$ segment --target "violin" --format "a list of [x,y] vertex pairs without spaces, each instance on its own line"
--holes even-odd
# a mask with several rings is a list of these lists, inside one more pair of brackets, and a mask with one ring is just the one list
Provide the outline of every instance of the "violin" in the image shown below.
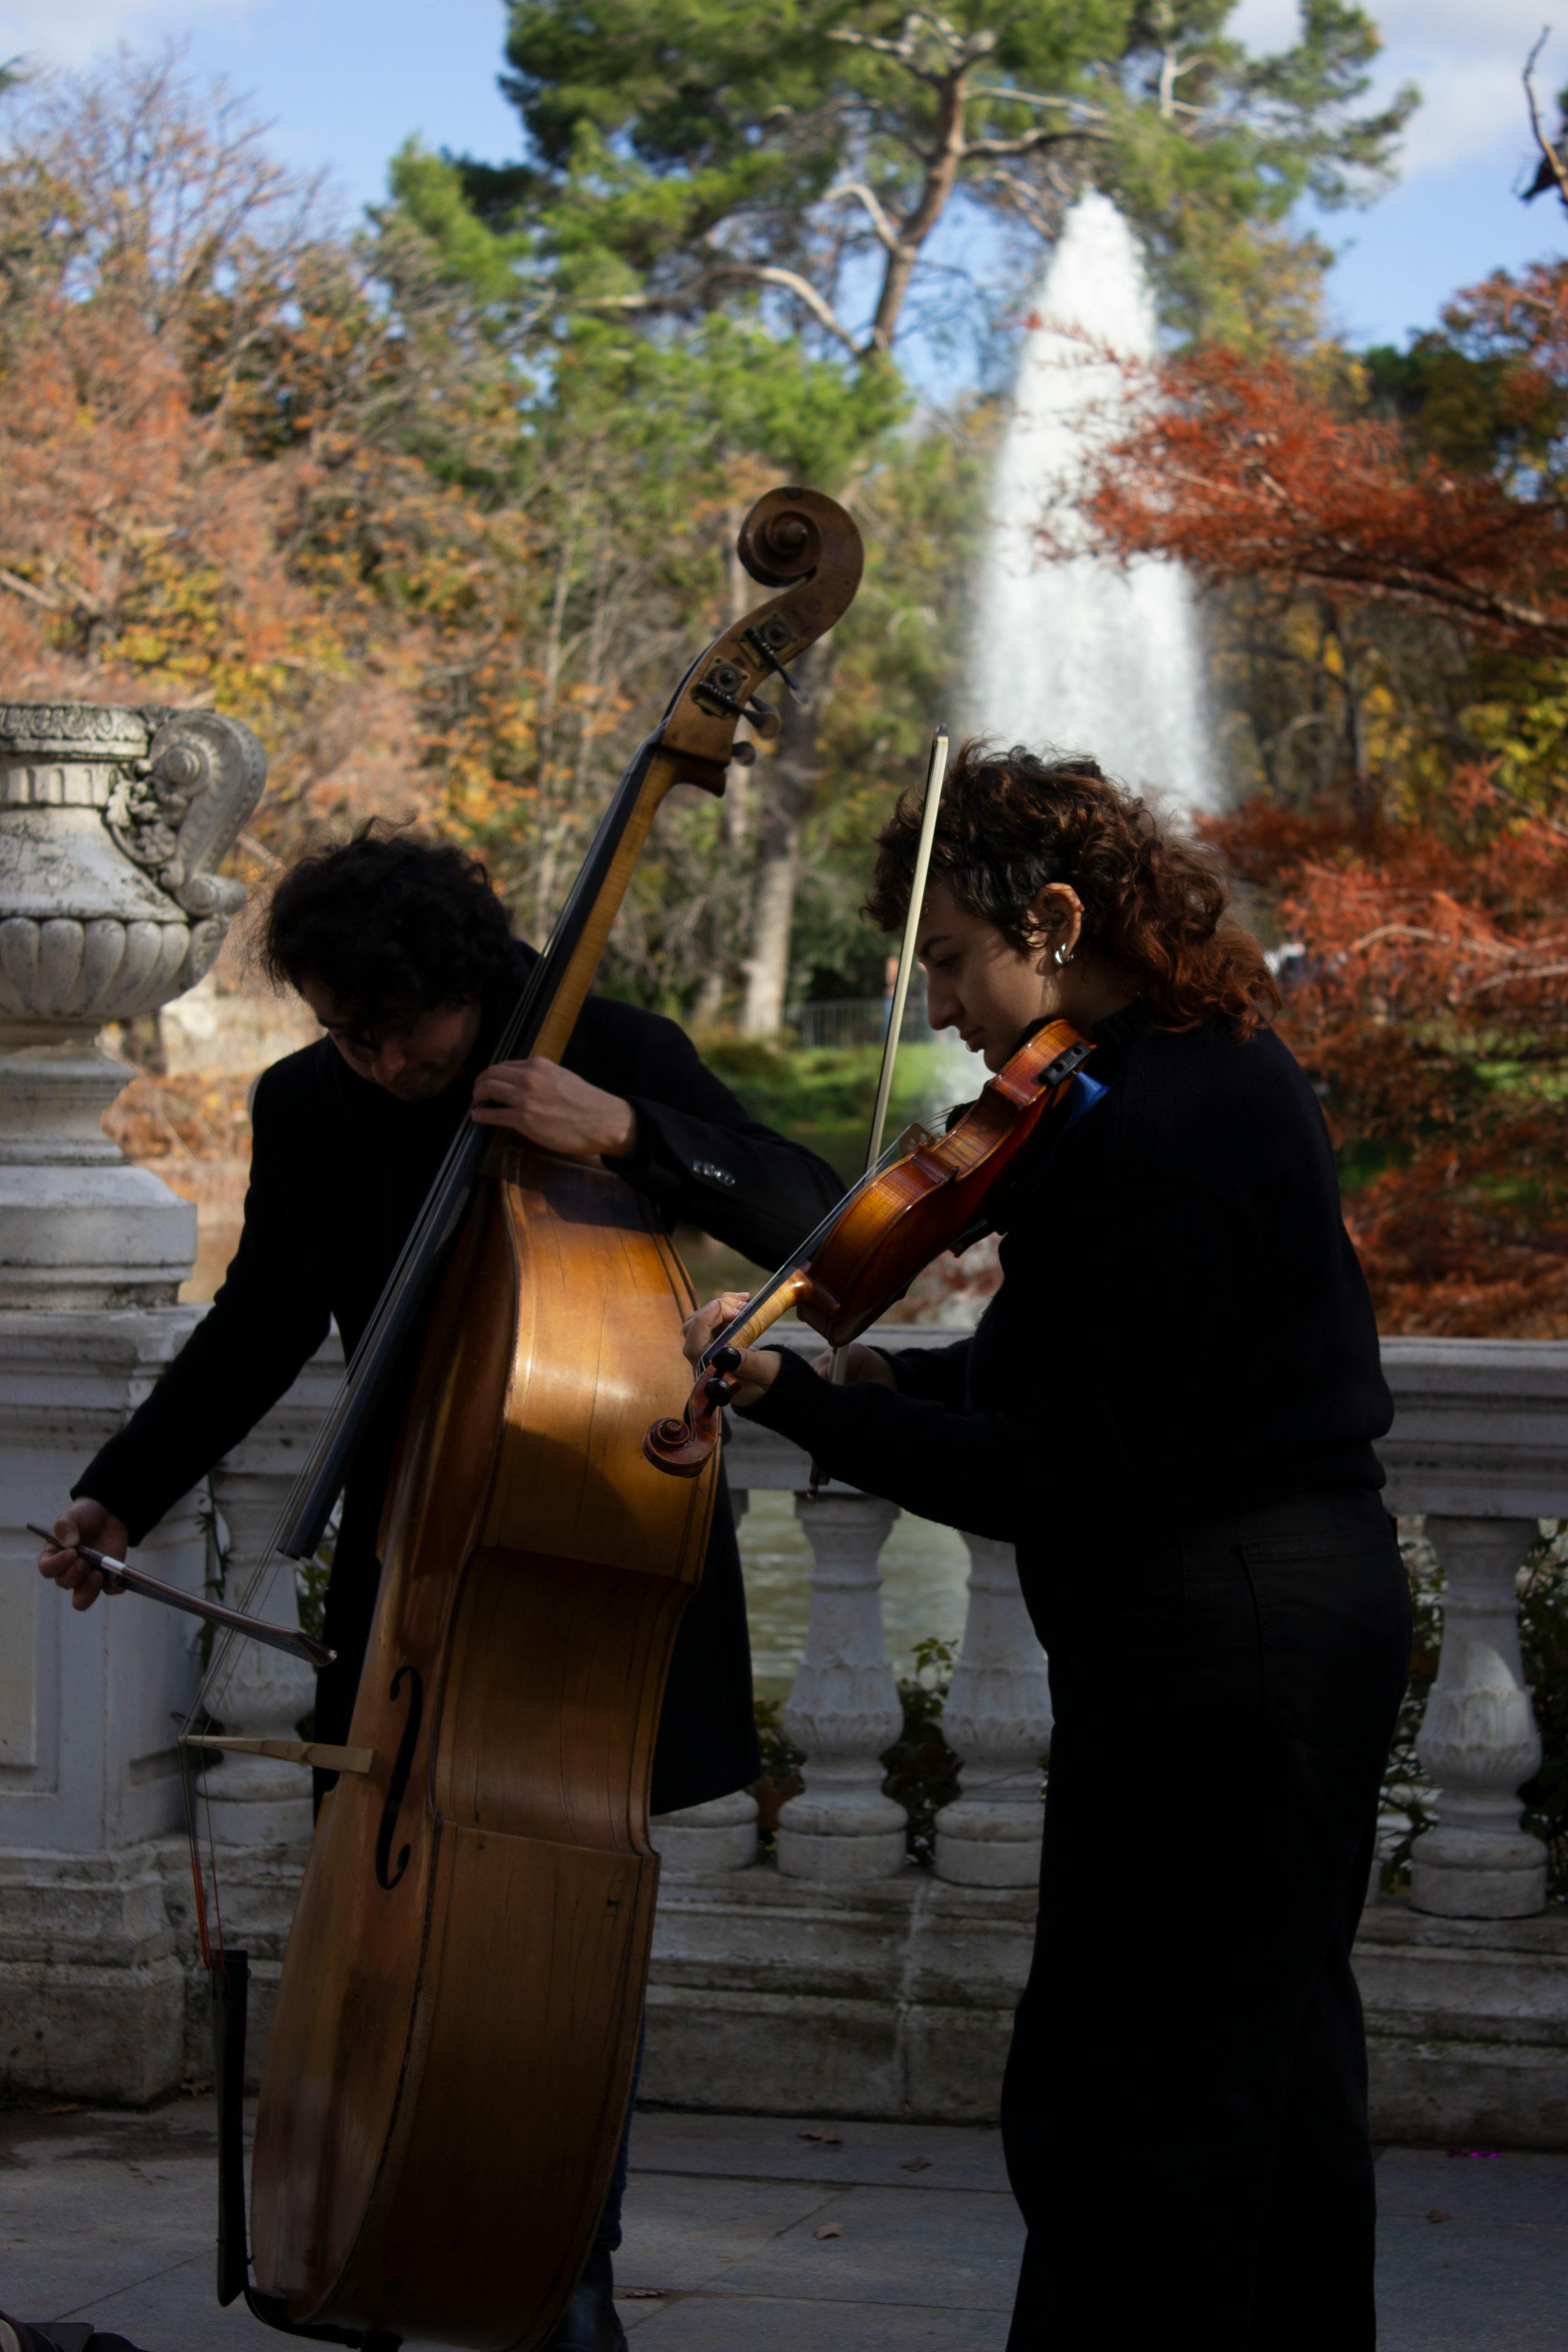
[[1065,1109],[1075,1075],[1092,1051],[1092,1042],[1060,1020],[1037,1028],[940,1139],[919,1127],[907,1132],[807,1238],[793,1259],[773,1275],[704,1349],[684,1415],[655,1421],[644,1433],[644,1450],[650,1463],[673,1476],[696,1477],[702,1474],[721,1434],[722,1410],[733,1395],[742,1355],[791,1307],[837,1350],[847,1347],[903,1296],[917,1274],[945,1252],[988,1229],[986,1199],[1031,1138]]
[[[277,1990],[257,2116],[247,2263],[240,2151],[245,1958],[211,1943],[220,2093],[219,2302],[240,2294],[268,2325],[329,2341],[388,2348],[401,2337],[528,2352],[550,2336],[582,2271],[606,2194],[631,2092],[659,1871],[648,1833],[648,1781],[668,1659],[681,1612],[700,1573],[718,1485],[716,1460],[679,1489],[651,1473],[640,1432],[685,1389],[682,1327],[697,1302],[655,1210],[616,1175],[474,1126],[456,1139],[289,1503],[277,1549],[294,1558],[313,1549],[366,1418],[406,1344],[418,1355],[380,1528],[381,1582],[351,1730],[312,1841]],[[699,656],[622,779],[551,939],[496,1049],[498,1058],[563,1055],[657,809],[678,782],[721,793],[738,721],[775,734],[779,717],[756,693],[842,615],[859,583],[861,540],[848,514],[819,493],[783,488],[760,500],[740,532],[741,562],[773,593]],[[197,1707],[222,1719],[222,1664],[209,1675]]]

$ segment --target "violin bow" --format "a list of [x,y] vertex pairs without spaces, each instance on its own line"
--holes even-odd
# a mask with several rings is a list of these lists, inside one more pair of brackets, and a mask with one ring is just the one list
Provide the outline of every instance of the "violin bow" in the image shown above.
[[[929,755],[917,851],[883,1049],[878,1089],[871,1119],[865,1161],[866,1176],[877,1168],[881,1153],[901,1028],[915,958],[916,940],[931,864],[935,830],[949,753],[949,738],[946,729],[939,725],[933,732]],[[829,1380],[834,1385],[843,1384],[848,1351],[847,1346],[833,1349]],[[813,1461],[807,1492],[808,1499],[816,1496],[822,1479],[821,1466]]]

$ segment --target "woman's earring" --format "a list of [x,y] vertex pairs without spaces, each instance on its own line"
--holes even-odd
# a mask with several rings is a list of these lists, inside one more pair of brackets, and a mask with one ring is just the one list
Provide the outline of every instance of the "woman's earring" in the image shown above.
[[1072,950],[1064,951],[1063,946],[1058,945],[1054,951],[1054,960],[1058,967],[1064,968],[1072,961]]

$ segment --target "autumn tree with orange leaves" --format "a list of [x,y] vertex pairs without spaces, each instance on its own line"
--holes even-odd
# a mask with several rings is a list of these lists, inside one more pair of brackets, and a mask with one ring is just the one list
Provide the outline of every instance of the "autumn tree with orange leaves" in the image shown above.
[[1456,299],[1436,332],[1399,352],[1304,368],[1199,349],[1175,357],[1131,383],[1131,407],[1098,451],[1081,509],[1097,547],[1115,558],[1177,557],[1209,588],[1224,643],[1272,629],[1276,671],[1315,678],[1321,709],[1303,698],[1286,725],[1324,730],[1334,748],[1329,771],[1255,768],[1237,811],[1214,824],[1241,879],[1298,952],[1288,963],[1284,1033],[1318,1083],[1339,1150],[1350,1221],[1387,1330],[1568,1337],[1568,265],[1542,265],[1517,280],[1500,273]]
[[[420,821],[479,846],[527,930],[546,930],[623,765],[691,655],[751,593],[732,552],[750,500],[779,478],[816,478],[845,399],[834,371],[782,365],[760,383],[745,334],[717,331],[689,350],[601,326],[531,360],[417,208],[394,203],[355,230],[279,165],[246,108],[162,58],[130,55],[86,77],[27,84],[0,102],[0,655],[12,698],[216,704],[252,724],[270,752],[269,793],[236,858],[253,886],[303,843],[378,815]],[[880,950],[857,920],[865,845],[892,786],[902,783],[962,648],[960,534],[981,512],[979,458],[963,436],[934,433],[900,439],[893,464],[863,471],[857,492],[870,557],[821,739],[822,765],[839,780],[804,841],[799,961],[828,969],[830,994],[879,985]],[[773,748],[719,805],[705,796],[673,809],[639,873],[609,950],[611,983],[700,1021],[722,1020],[740,994]]]

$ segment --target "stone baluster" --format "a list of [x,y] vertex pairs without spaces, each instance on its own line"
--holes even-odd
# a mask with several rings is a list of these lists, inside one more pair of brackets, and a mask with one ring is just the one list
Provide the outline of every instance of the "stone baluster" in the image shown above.
[[1052,1716],[1047,1663],[1024,1604],[1012,1546],[971,1534],[964,1538],[970,1556],[966,1620],[960,1654],[943,1710],[942,1734],[963,1763],[961,1794],[936,1815],[935,1867],[938,1876],[961,1885],[1005,1887],[1035,1885],[1038,1878],[1043,1817],[1039,1764],[1050,1740]]
[[[697,1805],[654,1817],[650,1823],[651,1843],[660,1856],[664,1875],[685,1876],[713,1871],[743,1869],[756,1861],[758,1801],[749,1791],[740,1790]],[[729,1499],[737,1530],[750,1505],[750,1493],[746,1488],[729,1488]]]
[[[330,1403],[342,1367],[342,1344],[333,1334],[268,1415],[216,1467],[210,1481],[214,1506],[227,1539],[222,1593],[226,1603],[288,1627],[300,1623],[294,1563],[277,1558],[265,1582],[250,1592],[251,1578],[268,1549],[312,1436]],[[215,1843],[227,1846],[279,1846],[308,1842],[312,1829],[311,1783],[308,1768],[289,1762],[229,1754],[198,1780]],[[234,1735],[291,1739],[315,1702],[314,1675],[307,1664],[256,1642],[236,1643],[227,1677],[211,1695],[211,1705],[225,1731]]]
[[825,1885],[841,1885],[894,1875],[905,1865],[906,1818],[903,1808],[883,1794],[881,1757],[901,1729],[902,1709],[883,1641],[879,1558],[897,1514],[893,1504],[864,1495],[828,1493],[813,1499],[797,1496],[796,1511],[815,1555],[805,1654],[782,1717],[785,1732],[805,1756],[804,1792],[785,1804],[781,1812],[776,1859],[781,1874]]
[[[293,1763],[232,1754],[202,1774],[197,1783],[214,1842],[226,1847],[295,1844],[310,1840],[312,1823],[311,1787],[308,1769]],[[221,1594],[226,1603],[286,1626],[298,1627],[298,1603],[292,1562],[279,1561],[264,1585],[250,1594],[250,1579],[267,1543],[290,1480],[225,1465],[212,1475],[214,1506],[227,1540]],[[314,1705],[314,1675],[306,1664],[252,1641],[235,1643],[232,1669],[212,1699],[224,1731],[247,1737],[294,1739],[300,1721]]]
[[1545,1909],[1545,1847],[1521,1829],[1519,1789],[1540,1767],[1542,1749],[1521,1664],[1518,1629],[1517,1571],[1538,1534],[1534,1519],[1427,1516],[1426,1530],[1445,1569],[1444,1631],[1438,1672],[1428,1698],[1416,1749],[1422,1768],[1437,1790],[1437,1824],[1417,1839],[1412,1853],[1412,1905],[1424,1912],[1456,1917],[1503,1918],[1531,1916]]

